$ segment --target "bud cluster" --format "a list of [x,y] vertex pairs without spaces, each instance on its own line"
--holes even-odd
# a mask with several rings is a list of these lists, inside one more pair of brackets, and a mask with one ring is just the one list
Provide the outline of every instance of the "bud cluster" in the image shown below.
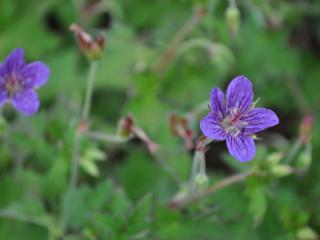
[[102,56],[105,45],[105,38],[103,34],[101,33],[95,38],[94,38],[89,34],[83,30],[80,26],[76,24],[72,24],[69,29],[74,32],[80,49],[86,56],[90,61],[94,61],[99,60]]
[[175,113],[171,113],[169,117],[169,122],[171,131],[174,136],[177,136],[183,139],[186,147],[187,149],[191,150],[195,148],[193,139],[194,139],[195,134],[190,128],[188,125],[189,125],[188,120],[186,117],[180,116],[179,115]]

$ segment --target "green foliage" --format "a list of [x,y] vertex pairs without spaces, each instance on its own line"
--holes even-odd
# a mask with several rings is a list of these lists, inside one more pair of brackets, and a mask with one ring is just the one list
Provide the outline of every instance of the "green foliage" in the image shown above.
[[[254,240],[314,240],[320,237],[320,195],[319,174],[320,140],[319,89],[320,3],[316,1],[268,1],[262,0],[236,1],[239,12],[226,19],[226,10],[230,8],[229,1],[203,0],[104,0],[99,1],[63,0],[0,0],[0,63],[13,48],[24,47],[27,62],[41,60],[50,66],[51,75],[47,84],[38,90],[42,106],[36,116],[22,117],[7,104],[1,109],[0,128],[0,239],[53,240],[63,239],[70,240],[132,240],[145,239],[160,240],[217,239]],[[186,118],[188,128],[194,135],[194,141],[200,136],[199,119],[208,111],[207,106],[210,89],[215,86],[223,89],[233,77],[242,74],[252,80],[256,99],[261,98],[257,106],[275,109],[280,118],[280,125],[261,134],[262,141],[257,140],[257,153],[253,162],[241,163],[233,159],[220,143],[212,142],[206,155],[206,174],[197,179],[201,194],[232,175],[251,172],[249,177],[237,181],[180,208],[171,205],[175,195],[189,201],[193,150],[187,149],[181,136],[170,129],[169,116],[173,111]],[[75,189],[70,189],[71,156],[79,120],[89,64],[78,48],[73,34],[67,29],[75,21],[92,34],[105,31],[106,40],[103,58],[98,63],[89,122],[83,123],[89,130],[82,135],[78,161],[78,177]],[[148,151],[144,140],[136,136],[127,141],[114,141],[111,136],[116,133],[119,119],[132,113],[135,125],[160,146],[154,154]],[[304,116],[311,113],[313,117],[313,127],[307,140],[303,141],[299,124]],[[108,140],[99,141],[89,133],[107,134]],[[164,64],[158,73],[155,66],[164,55]],[[235,27],[236,31],[230,36],[230,27]],[[185,28],[191,22],[191,28],[184,32]]]

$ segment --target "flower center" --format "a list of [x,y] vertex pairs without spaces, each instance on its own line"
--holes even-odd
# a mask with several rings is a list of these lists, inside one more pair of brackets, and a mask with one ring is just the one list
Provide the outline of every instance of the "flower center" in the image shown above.
[[10,97],[12,97],[13,94],[21,88],[20,83],[20,77],[17,75],[13,73],[9,74],[5,77],[6,86],[5,84],[6,89],[8,92]]
[[231,135],[234,137],[238,136],[241,132],[244,126],[248,125],[247,124],[246,122],[242,122],[236,117],[230,117],[228,116],[223,119],[221,124],[224,129],[226,132],[226,133]]

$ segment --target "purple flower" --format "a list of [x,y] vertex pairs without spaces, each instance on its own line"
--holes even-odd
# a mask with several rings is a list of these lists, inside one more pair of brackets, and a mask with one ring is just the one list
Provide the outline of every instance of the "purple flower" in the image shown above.
[[210,104],[211,110],[208,115],[203,118],[200,123],[200,127],[202,132],[207,138],[221,141],[226,140],[229,153],[235,158],[240,161],[243,162],[252,160],[255,155],[255,151],[254,134],[268,128],[278,124],[279,120],[276,114],[271,110],[263,108],[254,108],[253,102],[253,93],[251,81],[243,76],[238,76],[232,80],[227,89],[225,101],[223,92],[218,88],[212,88],[210,96]]
[[45,84],[49,77],[50,71],[46,64],[39,61],[33,62],[26,65],[24,58],[24,49],[17,48],[9,54],[6,58],[3,63],[0,64],[0,107],[7,103],[9,101],[11,101],[14,108],[18,111],[25,115],[31,115],[37,112],[40,106],[40,102],[38,97],[35,91],[35,89]]

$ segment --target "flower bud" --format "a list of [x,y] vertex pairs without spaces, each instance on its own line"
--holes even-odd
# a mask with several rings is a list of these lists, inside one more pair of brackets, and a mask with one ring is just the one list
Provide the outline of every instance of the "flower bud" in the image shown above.
[[179,115],[175,113],[171,113],[169,118],[169,122],[171,131],[174,136],[178,136],[183,139],[186,147],[186,148],[190,150],[195,148],[193,139],[195,135],[193,131],[191,130],[189,126],[189,122],[187,118]]
[[[206,14],[206,10],[204,6],[206,4],[204,3],[199,2],[198,4],[197,2],[197,5],[195,9],[196,16],[200,18],[204,17]],[[203,1],[205,0],[201,0],[199,1]]]
[[280,165],[276,165],[271,168],[271,173],[276,177],[284,177],[290,175],[293,171],[292,167],[291,167],[287,165],[282,164]]
[[117,135],[121,136],[119,137],[129,138],[132,134],[132,130],[134,123],[133,117],[130,115],[129,115],[121,119],[120,120],[118,126]]
[[128,115],[127,117],[122,118],[119,122],[117,134],[119,136],[122,138],[126,138],[127,139],[131,137],[136,137],[145,143],[150,153],[153,154],[158,150],[159,146],[154,142],[153,142],[143,129],[136,125],[135,123],[132,115]]
[[239,9],[235,6],[231,6],[229,7],[228,7],[225,13],[225,20],[229,31],[232,37],[235,38],[238,32],[239,27],[240,23],[240,13]]
[[202,192],[206,190],[209,184],[209,180],[206,174],[204,173],[199,173],[195,176],[194,180],[195,188],[196,192]]
[[277,153],[273,153],[268,156],[266,160],[272,165],[274,165],[278,164],[283,157],[283,154],[279,152],[275,152]]
[[299,131],[299,135],[300,141],[304,144],[309,140],[313,125],[313,117],[310,113],[309,115],[305,116],[300,124]]
[[90,61],[94,61],[99,60],[102,56],[105,44],[105,38],[103,34],[99,34],[95,39],[81,28],[81,27],[76,24],[72,24],[69,29],[74,32],[80,49],[86,56]]

